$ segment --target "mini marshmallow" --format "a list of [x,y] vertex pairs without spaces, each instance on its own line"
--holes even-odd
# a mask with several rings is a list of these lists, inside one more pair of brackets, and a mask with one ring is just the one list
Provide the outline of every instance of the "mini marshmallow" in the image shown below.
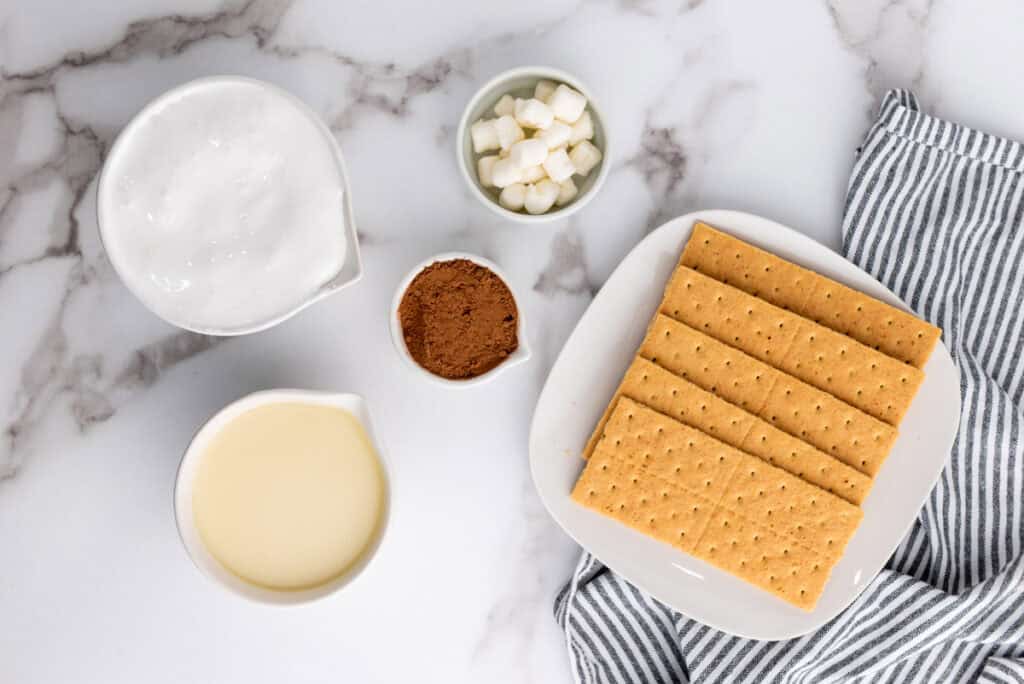
[[594,132],[592,119],[589,111],[584,111],[578,120],[571,126],[571,133],[568,141],[570,145],[574,145],[583,140],[589,140],[593,138]]
[[570,124],[575,123],[584,111],[587,101],[583,95],[561,83],[557,87],[548,100],[548,104],[557,119]]
[[480,158],[477,163],[478,179],[483,187],[494,187],[492,175],[493,166],[500,159],[495,155],[485,156]]
[[539,181],[547,176],[545,169],[540,165],[525,168],[522,172],[522,183],[533,183]]
[[560,190],[557,198],[555,202],[556,206],[562,206],[568,203],[574,199],[578,193],[577,187],[571,178],[564,180],[560,185]]
[[573,147],[569,153],[569,157],[579,174],[585,176],[601,161],[602,156],[600,150],[588,141],[584,140]]
[[506,93],[497,102],[493,109],[495,115],[499,117],[507,115],[514,115],[515,105],[515,99]]
[[522,129],[519,125],[514,117],[510,115],[504,115],[493,121],[496,129],[499,144],[502,150],[508,149],[517,142],[524,139],[525,135]]
[[542,164],[548,155],[548,149],[545,143],[541,140],[531,138],[517,142],[510,149],[509,159],[520,169],[524,169]]
[[555,120],[547,129],[538,131],[534,137],[544,141],[550,151],[556,149],[563,147],[570,142],[573,128],[563,122]]
[[522,178],[522,170],[509,159],[499,159],[492,165],[491,172],[491,176],[493,185],[500,188],[504,188],[510,185],[521,182]]
[[481,153],[491,150],[498,149],[500,145],[499,135],[495,120],[480,120],[470,126],[470,131],[474,152]]
[[553,205],[559,194],[560,186],[556,183],[548,179],[544,179],[533,185],[527,186],[524,204],[527,212],[531,214],[542,214],[549,210]]
[[528,128],[545,129],[550,126],[554,118],[554,114],[551,108],[539,99],[533,98],[527,100],[519,99],[515,100],[515,118],[521,125]]
[[534,98],[546,103],[551,94],[553,93],[557,86],[557,84],[548,80],[539,80],[535,87]]
[[505,208],[514,211],[518,211],[523,209],[527,190],[526,186],[520,183],[515,183],[504,188],[499,195],[499,204]]
[[550,179],[558,184],[571,177],[576,171],[574,164],[564,149],[559,149],[549,153],[543,163],[543,167]]

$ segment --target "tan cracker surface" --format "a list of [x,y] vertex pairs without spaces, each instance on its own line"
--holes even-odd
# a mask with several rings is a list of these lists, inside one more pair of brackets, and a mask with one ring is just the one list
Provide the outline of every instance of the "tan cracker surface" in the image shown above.
[[684,266],[676,268],[659,311],[839,398],[873,416],[894,426],[899,424],[923,379],[921,371],[834,331]]
[[667,316],[657,315],[640,347],[639,355],[653,362],[811,445],[863,473],[872,476],[878,472],[897,436],[896,429],[828,394],[815,388]]
[[631,400],[620,397],[604,429],[604,434],[571,495],[577,502],[689,552],[808,611],[816,604],[833,566],[862,518],[860,509],[789,474]]
[[619,396],[625,396],[716,438],[722,442],[759,458],[857,505],[861,504],[870,489],[873,480],[866,475],[780,429],[642,357],[637,357],[627,371],[608,409],[593,434],[584,453],[585,459],[589,457],[600,438],[606,421]]
[[917,368],[923,368],[941,334],[940,329],[908,313],[717,230],[701,222],[697,222],[680,260],[681,264],[812,320]]

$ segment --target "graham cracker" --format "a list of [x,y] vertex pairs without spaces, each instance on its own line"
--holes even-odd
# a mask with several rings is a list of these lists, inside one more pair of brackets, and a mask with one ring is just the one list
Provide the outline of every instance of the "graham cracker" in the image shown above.
[[702,433],[643,406],[627,397],[620,397],[604,429],[604,436],[599,444],[607,442],[606,447],[617,449],[640,468],[644,474],[686,489],[713,502],[719,501],[725,492],[732,474],[745,455],[737,450]]
[[910,314],[815,272],[792,263],[700,222],[696,222],[679,264],[701,272],[779,307],[786,309],[854,339],[887,355],[918,368],[923,368],[941,335],[940,329]]
[[756,416],[784,432],[805,442],[865,475],[875,476],[890,451],[897,435],[895,428],[851,406],[831,395],[807,384],[667,316],[657,314],[639,348],[639,355]]
[[572,498],[579,504],[602,513],[643,533],[691,553],[712,514],[713,505],[690,492],[680,492],[677,488],[665,486],[651,490],[646,480],[642,483],[634,479],[634,473],[640,470],[633,463],[616,458],[615,451],[601,451],[594,454],[574,487]]
[[765,404],[762,417],[785,432],[810,444],[855,469],[872,477],[878,474],[898,435],[897,430],[836,398],[784,373],[778,373]]
[[[627,371],[610,405],[614,406],[618,397],[624,396],[707,434],[734,448],[740,449],[830,492],[856,505],[862,503],[872,484],[871,478],[757,417],[642,357],[637,357]],[[611,408],[596,427],[583,457],[588,457],[599,440]]]
[[864,345],[851,338],[684,266],[679,266],[666,289],[660,311],[756,358],[835,396],[891,425],[898,425],[923,380],[923,373],[918,369]]
[[813,610],[830,575],[832,563],[822,559],[813,551],[757,524],[728,509],[717,506],[700,539],[691,553],[776,596],[807,611]]
[[730,510],[818,551],[825,558],[838,560],[864,515],[860,508],[759,459],[747,456],[737,465],[720,505]]
[[662,314],[656,314],[638,351],[639,355],[663,367],[759,417],[777,375],[781,374],[776,369],[682,323]]
[[706,432],[733,446],[739,446],[756,418],[679,376],[673,374],[641,356],[636,356],[627,370],[604,414],[599,421],[584,450],[583,457],[588,458],[600,437],[602,429],[613,407],[618,396],[624,395],[658,411]]
[[604,434],[573,491],[574,500],[640,530],[645,522],[658,532],[658,538],[722,568],[807,610],[814,606],[832,568],[860,520],[860,509],[783,471],[724,444],[707,435],[624,397],[618,399],[606,424]]

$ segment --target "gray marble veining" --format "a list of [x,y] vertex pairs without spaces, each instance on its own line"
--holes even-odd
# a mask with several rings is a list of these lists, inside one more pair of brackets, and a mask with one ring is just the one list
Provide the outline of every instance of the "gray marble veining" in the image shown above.
[[[843,194],[852,157],[879,95],[892,85],[911,86],[937,113],[1024,138],[1016,65],[1024,64],[1024,7],[1009,0],[985,4],[908,0],[747,3],[736,0],[530,1],[509,5],[251,0],[244,2],[139,0],[115,6],[15,0],[0,8],[0,414],[0,543],[5,549],[0,608],[19,627],[0,640],[0,680],[13,682],[94,681],[323,681],[343,673],[358,681],[565,681],[565,647],[550,615],[551,601],[577,550],[548,517],[533,492],[525,456],[530,415],[548,369],[580,314],[623,255],[655,226],[687,210],[718,207],[759,212],[836,246]],[[295,92],[321,114],[342,144],[350,174],[366,274],[363,281],[269,332],[227,341],[179,331],[160,322],[126,292],[105,258],[96,231],[94,189],[106,150],[132,114],[163,89],[220,71],[267,79]],[[175,461],[198,423],[225,402],[255,388],[288,384],[359,392],[368,397],[395,466],[398,501],[393,531],[372,571],[336,601],[302,611],[266,613],[222,596],[193,571],[178,546],[168,508]],[[507,225],[475,203],[458,178],[452,137],[463,105],[481,83],[504,68],[544,62],[575,73],[597,93],[611,131],[613,168],[606,185],[584,212],[541,229]],[[390,349],[384,313],[399,279],[417,261],[445,249],[477,252],[501,264],[520,294],[534,355],[529,364],[474,392],[449,394],[410,379]]]

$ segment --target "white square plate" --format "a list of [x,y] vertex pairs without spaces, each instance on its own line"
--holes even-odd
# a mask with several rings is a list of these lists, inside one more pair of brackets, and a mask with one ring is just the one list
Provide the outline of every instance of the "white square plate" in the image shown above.
[[784,226],[753,215],[729,211],[701,211],[669,221],[640,242],[610,276],[574,330],[555,363],[537,403],[530,434],[530,462],[535,485],[548,511],[568,534],[610,568],[642,590],[685,615],[717,629],[743,637],[771,640],[792,638],[817,629],[849,605],[881,569],[912,524],[944,466],[957,431],[960,412],[959,377],[947,350],[940,342],[924,369],[926,378],[900,427],[899,436],[863,506],[864,518],[813,611],[808,613],[715,567],[572,502],[569,494],[584,464],[580,452],[635,353],[695,221],[702,220],[741,239],[907,311],[906,305],[874,278],[824,246]]

